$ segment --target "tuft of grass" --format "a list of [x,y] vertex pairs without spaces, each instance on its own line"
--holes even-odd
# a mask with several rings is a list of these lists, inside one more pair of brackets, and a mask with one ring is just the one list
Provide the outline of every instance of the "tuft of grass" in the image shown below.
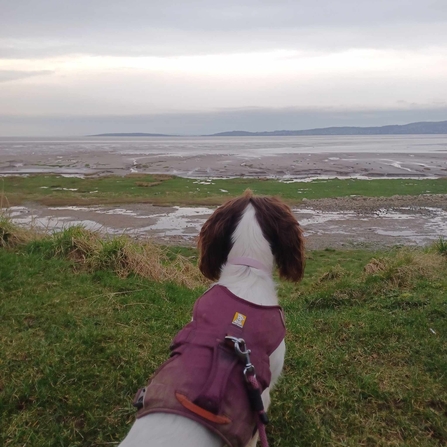
[[317,280],[319,283],[339,279],[347,275],[348,272],[342,267],[338,264],[337,264],[321,275]]
[[438,253],[443,256],[447,256],[447,240],[442,237],[440,237],[438,241],[434,244],[434,250]]
[[136,182],[136,186],[143,187],[150,187],[157,186],[161,184],[161,182]]
[[209,285],[209,281],[203,277],[196,264],[197,257],[188,249],[165,247],[154,243],[149,240],[137,241],[127,236],[107,237],[99,232],[89,230],[81,225],[73,226],[47,236],[32,229],[28,230],[13,224],[7,218],[0,218],[0,247],[9,248],[22,248],[26,253],[39,255],[44,259],[56,258],[70,260],[76,270],[92,272],[106,270],[113,271],[117,276],[124,278],[134,275],[160,282],[171,282],[191,288]]
[[365,266],[364,271],[367,276],[379,278],[393,287],[405,287],[411,285],[415,280],[423,278],[430,279],[437,275],[443,268],[442,258],[438,255],[434,253],[425,253],[419,250],[405,248],[400,250],[391,256],[382,257],[373,259]]
[[33,229],[29,229],[18,226],[12,223],[10,219],[4,214],[0,214],[0,247],[11,248],[18,246],[20,246],[37,239],[39,237],[39,233]]
[[70,227],[54,233],[50,236],[41,234],[37,239],[33,231],[23,229],[6,220],[0,220],[0,247],[22,247],[28,254],[39,254],[43,259],[57,258],[69,260],[77,270],[92,272],[106,270],[113,271],[117,276],[124,278],[134,275],[160,282],[171,282],[192,288],[208,285],[209,281],[205,279],[198,269],[196,262],[196,256],[188,254],[188,250],[174,249],[157,245],[149,240],[137,241],[127,236],[107,237],[97,231],[91,231],[80,225]]
[[97,252],[101,246],[98,232],[91,232],[81,225],[69,227],[53,234],[52,240],[53,242],[51,255],[59,257],[65,257],[79,263],[83,264]]
[[137,243],[129,238],[123,237],[101,241],[101,248],[90,261],[90,269],[96,270],[101,269],[109,269],[115,272],[118,276],[124,278],[134,274],[144,278],[148,278],[160,282],[169,281],[189,287],[193,288],[208,284],[199,271],[195,263],[192,262],[190,258],[179,254],[172,256],[172,252],[168,249],[148,241],[144,241]]

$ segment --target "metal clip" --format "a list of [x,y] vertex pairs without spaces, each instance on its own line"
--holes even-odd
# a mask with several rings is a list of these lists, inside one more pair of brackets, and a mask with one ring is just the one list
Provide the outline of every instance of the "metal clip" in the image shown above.
[[138,410],[142,409],[144,405],[144,400],[146,391],[146,387],[138,390],[136,395],[132,404]]
[[246,380],[248,381],[248,375],[256,377],[255,368],[250,359],[251,350],[247,349],[246,344],[244,339],[230,336],[226,336],[225,339],[230,341],[234,344],[234,348],[236,353],[245,363],[245,367],[243,373]]

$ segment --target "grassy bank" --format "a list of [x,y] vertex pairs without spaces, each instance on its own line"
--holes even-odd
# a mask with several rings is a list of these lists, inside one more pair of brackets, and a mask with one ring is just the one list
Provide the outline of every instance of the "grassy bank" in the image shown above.
[[25,177],[5,177],[0,180],[3,205],[18,205],[28,202],[37,202],[48,206],[69,205],[89,205],[119,203],[151,203],[161,205],[219,205],[228,198],[241,194],[245,189],[250,188],[257,194],[268,195],[278,195],[290,204],[299,203],[303,198],[310,199],[341,197],[356,195],[371,197],[389,197],[395,195],[447,194],[447,178],[441,179],[409,180],[400,179],[380,180],[341,180],[337,179],[287,183],[274,180],[247,178],[205,181],[162,175],[135,175],[119,176],[82,178],[68,178],[56,175],[37,175]]
[[[195,250],[173,248],[156,252],[149,265],[141,267],[141,254],[148,250],[125,239],[99,240],[96,235],[74,228],[53,236],[35,237],[2,222],[0,230],[0,444],[7,446],[87,446],[114,445],[125,435],[135,415],[130,403],[137,388],[144,384],[159,364],[167,358],[170,339],[189,320],[194,300],[208,285],[197,275]],[[268,434],[272,446],[357,446],[361,445],[438,446],[447,444],[447,258],[441,254],[446,248],[442,241],[434,251],[400,250],[385,252],[329,250],[309,253],[305,278],[301,285],[279,284],[279,294],[287,316],[287,353],[284,375],[274,395]]]

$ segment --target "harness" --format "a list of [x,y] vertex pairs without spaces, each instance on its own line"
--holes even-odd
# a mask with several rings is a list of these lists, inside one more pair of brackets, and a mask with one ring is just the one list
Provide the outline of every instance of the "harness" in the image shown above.
[[199,422],[221,437],[229,447],[244,447],[256,432],[258,418],[264,425],[268,421],[262,405],[261,394],[269,385],[271,380],[269,357],[279,345],[285,336],[285,326],[281,306],[262,306],[248,302],[236,296],[223,286],[215,285],[196,301],[193,312],[193,320],[176,335],[170,348],[170,358],[158,369],[147,387],[139,390],[135,398],[134,404],[138,409],[137,418],[153,413],[165,412],[180,415]]

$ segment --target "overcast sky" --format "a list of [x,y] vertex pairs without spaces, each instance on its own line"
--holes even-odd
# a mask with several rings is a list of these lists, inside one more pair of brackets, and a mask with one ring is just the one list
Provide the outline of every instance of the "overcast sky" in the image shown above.
[[110,132],[149,132],[179,134],[199,134],[238,129],[255,131],[349,125],[401,124],[414,121],[447,120],[447,0],[250,0],[174,0],[0,0],[0,136],[69,135]]

